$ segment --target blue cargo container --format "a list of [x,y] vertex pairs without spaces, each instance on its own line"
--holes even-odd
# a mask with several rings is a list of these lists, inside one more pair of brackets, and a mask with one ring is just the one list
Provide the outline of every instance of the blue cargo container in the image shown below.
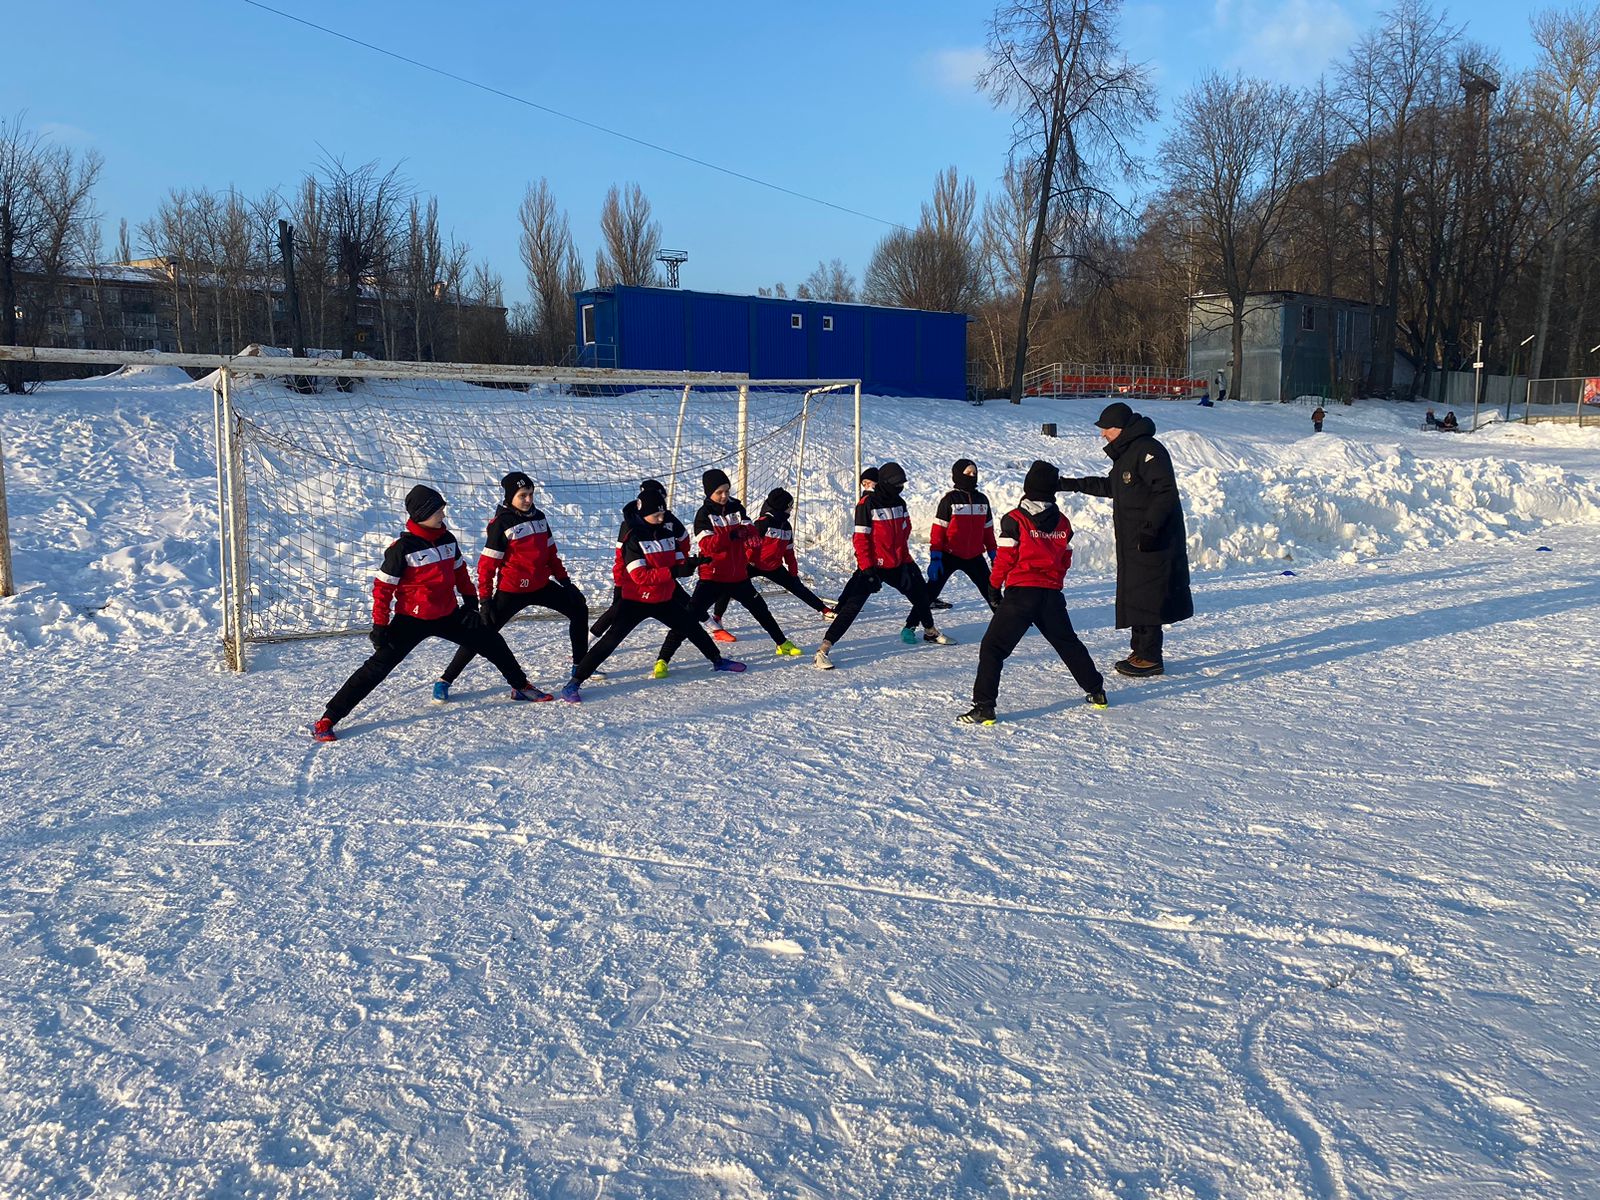
[[960,399],[966,391],[966,331],[969,318],[964,314],[819,301],[742,296],[658,288],[619,286],[575,292],[579,364],[624,369],[741,372],[753,378],[860,378],[869,393]]

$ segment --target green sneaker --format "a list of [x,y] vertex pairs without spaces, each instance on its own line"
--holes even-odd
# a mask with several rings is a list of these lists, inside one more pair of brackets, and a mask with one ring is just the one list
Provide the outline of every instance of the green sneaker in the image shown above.
[[790,640],[785,640],[775,648],[775,654],[778,656],[800,656],[803,651]]
[[654,665],[652,674],[655,679],[663,679],[668,677],[669,671],[669,665],[666,660],[658,659]]

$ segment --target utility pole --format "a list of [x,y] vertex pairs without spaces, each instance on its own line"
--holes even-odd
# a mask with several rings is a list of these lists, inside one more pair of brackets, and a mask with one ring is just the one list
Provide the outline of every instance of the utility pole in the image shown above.
[[1478,321],[1475,325],[1475,350],[1473,366],[1474,370],[1474,405],[1472,422],[1470,429],[1474,432],[1477,427],[1479,407],[1481,396],[1482,370],[1485,364],[1482,357],[1483,348],[1482,339],[1482,322]]
[[290,318],[291,345],[294,355],[301,358],[306,356],[300,304],[294,265],[294,231],[285,219],[278,219],[279,243],[286,294],[286,303]]

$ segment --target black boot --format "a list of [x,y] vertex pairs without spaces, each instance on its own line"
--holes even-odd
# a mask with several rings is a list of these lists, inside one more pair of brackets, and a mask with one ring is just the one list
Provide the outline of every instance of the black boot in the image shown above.
[[996,723],[995,711],[993,707],[976,704],[968,711],[956,718],[957,723],[976,725],[992,725]]

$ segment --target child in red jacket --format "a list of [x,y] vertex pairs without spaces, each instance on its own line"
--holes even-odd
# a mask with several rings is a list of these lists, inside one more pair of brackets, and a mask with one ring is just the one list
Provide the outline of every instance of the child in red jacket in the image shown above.
[[[697,622],[703,621],[717,600],[736,600],[747,608],[773,640],[778,656],[797,656],[802,652],[787,638],[765,602],[749,581],[749,563],[745,547],[756,532],[740,500],[730,495],[730,481],[725,473],[713,467],[702,475],[706,500],[697,512],[693,525],[696,553],[703,560],[699,568],[699,578],[688,606]],[[653,673],[663,679],[668,673],[668,665],[684,637],[674,629],[665,638]]]
[[667,510],[663,492],[644,491],[626,508],[620,557],[623,564],[620,583],[621,594],[605,631],[576,665],[571,678],[559,693],[563,701],[581,702],[581,686],[637,626],[652,618],[695,645],[717,671],[744,672],[745,664],[724,657],[714,641],[704,632],[684,601],[677,578],[701,563],[699,557],[686,557],[674,530],[666,524]]
[[335,741],[334,725],[345,717],[425,639],[439,636],[486,658],[500,670],[518,701],[545,701],[551,696],[533,687],[499,632],[481,625],[477,597],[454,535],[444,525],[445,499],[433,489],[419,484],[406,495],[407,530],[389,546],[373,584],[373,626],[369,636],[375,652],[355,671],[333,697],[312,729],[316,741]]
[[[830,621],[834,615],[829,605],[809,589],[799,578],[790,515],[793,508],[793,496],[780,486],[769,493],[753,526],[753,532],[744,542],[750,578],[770,579]],[[719,636],[720,625],[730,598],[724,595],[716,601],[713,612],[717,629],[713,629],[713,637],[720,641],[736,640],[730,635]]]
[[1104,679],[1073,628],[1062,592],[1065,574],[1071,563],[1071,525],[1054,503],[1060,475],[1053,465],[1035,460],[1026,475],[1022,502],[1002,518],[996,559],[990,577],[991,584],[1004,592],[981,644],[972,708],[957,718],[959,723],[993,725],[1000,677],[1005,662],[1030,627],[1037,628],[1057,652],[1093,707],[1105,707]]
[[999,597],[988,581],[996,550],[994,524],[988,498],[977,486],[977,467],[971,459],[956,460],[952,468],[953,488],[941,498],[930,533],[930,563],[927,576],[930,602],[937,600],[945,584],[957,573],[966,574],[993,611]]
[[[532,477],[517,470],[506,475],[501,482],[505,498],[489,522],[477,569],[477,593],[484,626],[500,631],[516,614],[533,605],[552,609],[568,620],[571,663],[575,665],[587,650],[588,605],[582,592],[571,582],[545,515],[536,505]],[[435,702],[448,701],[450,687],[476,654],[469,646],[461,646],[432,688]]]
[[911,615],[901,637],[908,644],[916,643],[914,624],[921,622],[924,641],[946,645],[954,642],[934,626],[922,572],[914,565],[909,552],[910,519],[901,493],[907,478],[902,466],[892,461],[881,465],[874,488],[856,506],[853,542],[858,568],[842,591],[835,616],[814,659],[816,668],[830,671],[834,666],[828,652],[842,638],[862,609],[867,599],[886,584],[904,594],[912,603]]

